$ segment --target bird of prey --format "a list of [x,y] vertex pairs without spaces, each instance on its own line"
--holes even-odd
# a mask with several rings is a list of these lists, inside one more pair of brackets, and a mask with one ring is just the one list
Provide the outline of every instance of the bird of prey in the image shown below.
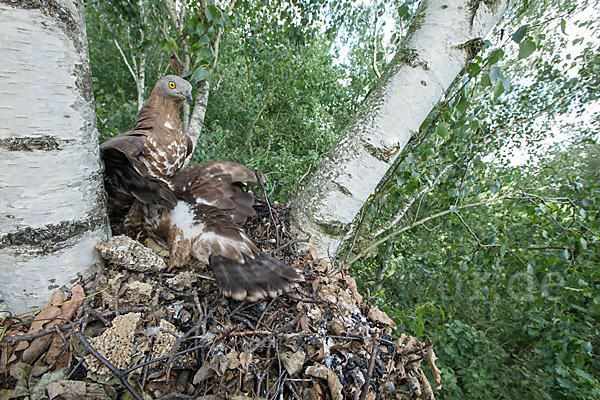
[[191,153],[193,146],[190,139],[182,130],[179,115],[180,103],[184,100],[191,101],[191,84],[178,76],[168,75],[157,82],[149,97],[138,113],[137,121],[133,129],[108,140],[101,145],[101,153],[105,166],[105,187],[108,194],[108,205],[109,215],[114,215],[130,208],[134,199],[149,204],[156,204],[173,210],[177,200],[168,186],[168,179],[184,166],[186,157]]
[[142,230],[149,236],[165,244],[169,249],[171,267],[187,266],[191,256],[211,266],[222,294],[240,300],[256,301],[267,296],[275,296],[302,279],[296,270],[276,259],[259,251],[252,241],[236,223],[242,223],[254,213],[254,196],[243,190],[244,183],[257,181],[255,173],[244,166],[235,162],[218,161],[182,168],[192,148],[190,138],[182,132],[179,117],[179,102],[191,99],[191,85],[180,77],[169,75],[158,81],[150,96],[140,111],[134,129],[102,143],[101,152],[105,165],[105,182],[111,219],[122,218],[125,231],[131,233]]

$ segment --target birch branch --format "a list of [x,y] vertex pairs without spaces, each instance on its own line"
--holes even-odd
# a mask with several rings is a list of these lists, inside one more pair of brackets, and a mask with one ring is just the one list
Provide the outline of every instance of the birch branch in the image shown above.
[[112,40],[115,44],[119,52],[131,75],[136,82],[137,82],[137,76],[124,53],[121,48],[116,38]]
[[[349,266],[363,257],[380,244],[402,233],[424,224],[430,221],[453,212],[453,211],[449,209],[431,215],[399,229],[388,234],[376,241],[372,243],[349,261],[346,266]],[[460,210],[468,208],[491,204],[507,199],[530,199],[530,197],[516,197],[512,195],[505,195],[479,202],[458,206],[456,207]]]
[[176,9],[175,2],[172,0],[164,0],[163,3],[169,15],[175,27],[177,27],[178,23],[177,24],[178,20],[176,13]]
[[[186,165],[189,163],[197,145],[197,142],[203,126],[210,88],[210,85],[208,81],[202,81],[198,87],[193,110],[189,119],[189,123],[185,125],[185,108],[184,111],[184,130],[192,140],[194,150],[190,155],[186,161]],[[217,64],[220,39],[224,28],[218,26],[213,47],[214,59],[213,57],[212,69],[214,70]],[[235,1],[233,0],[228,3],[227,11],[230,15],[235,5]]]
[[410,197],[408,201],[405,205],[396,216],[395,218],[378,231],[371,235],[374,238],[379,236],[391,228],[403,219],[418,197],[420,198],[432,190],[436,186],[439,184],[439,181],[443,174],[445,174],[454,164],[450,164],[445,167],[440,172],[436,177],[435,180],[424,188],[418,193]]

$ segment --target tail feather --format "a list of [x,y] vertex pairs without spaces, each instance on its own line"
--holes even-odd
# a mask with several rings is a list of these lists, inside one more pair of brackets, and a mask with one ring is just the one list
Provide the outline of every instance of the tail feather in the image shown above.
[[264,253],[258,253],[255,258],[245,257],[244,263],[239,263],[233,260],[219,256],[210,256],[210,265],[216,278],[222,294],[240,300],[256,301],[268,296],[275,297],[302,279],[296,270],[284,263]]

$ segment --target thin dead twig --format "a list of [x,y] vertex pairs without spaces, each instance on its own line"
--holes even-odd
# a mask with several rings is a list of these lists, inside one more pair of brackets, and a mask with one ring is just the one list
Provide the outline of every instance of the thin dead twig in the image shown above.
[[300,321],[301,317],[305,315],[306,310],[303,310],[297,314],[293,320],[286,324],[276,329],[268,336],[264,338],[249,351],[249,353],[253,353],[257,351],[261,347],[263,346],[265,342],[273,336],[284,332],[292,328]]
[[303,239],[299,238],[295,238],[284,244],[274,249],[267,252],[265,253],[269,254],[273,254],[296,243],[307,243],[309,239],[305,238]]
[[377,338],[378,340],[379,333],[376,333],[373,343],[370,358],[370,360],[364,385],[361,393],[360,400],[365,400],[368,392],[371,379],[373,372],[374,367],[379,344]]
[[142,396],[133,388],[126,378],[127,371],[122,370],[116,367],[100,354],[85,338],[81,332],[75,331],[74,333],[76,338],[80,341],[86,351],[91,354],[109,369],[121,382],[125,387],[132,395],[136,400],[144,400]]
[[277,226],[277,222],[274,216],[273,210],[267,193],[261,178],[260,173],[256,167],[254,170],[257,180],[260,185],[264,195],[268,208],[271,220],[272,220],[275,229],[276,235],[276,248],[280,247],[280,239],[279,230]]
[[[16,343],[24,341],[28,341],[51,334],[56,333],[56,327],[62,331],[65,331],[72,327],[72,323],[59,324],[54,327],[27,334],[10,336],[4,336],[0,342],[1,343]],[[111,317],[115,315],[115,311],[108,311],[103,313],[98,313],[84,320],[85,323],[90,322],[104,318],[106,322],[106,317]],[[140,312],[152,310],[152,307],[143,306],[145,307],[124,307],[121,311],[126,313],[131,312]]]
[[166,374],[168,378],[170,374],[171,365],[176,355],[177,351],[181,345],[183,341],[187,339],[193,332],[198,331],[202,324],[200,319],[193,328],[189,329],[183,336],[178,336],[172,333],[177,338],[175,343],[169,355],[169,357],[163,369]]

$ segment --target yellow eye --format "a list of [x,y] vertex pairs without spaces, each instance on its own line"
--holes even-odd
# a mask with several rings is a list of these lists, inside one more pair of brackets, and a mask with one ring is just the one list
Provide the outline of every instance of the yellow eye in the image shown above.
[[174,89],[176,86],[174,82],[172,81],[169,82],[169,87],[172,89]]

